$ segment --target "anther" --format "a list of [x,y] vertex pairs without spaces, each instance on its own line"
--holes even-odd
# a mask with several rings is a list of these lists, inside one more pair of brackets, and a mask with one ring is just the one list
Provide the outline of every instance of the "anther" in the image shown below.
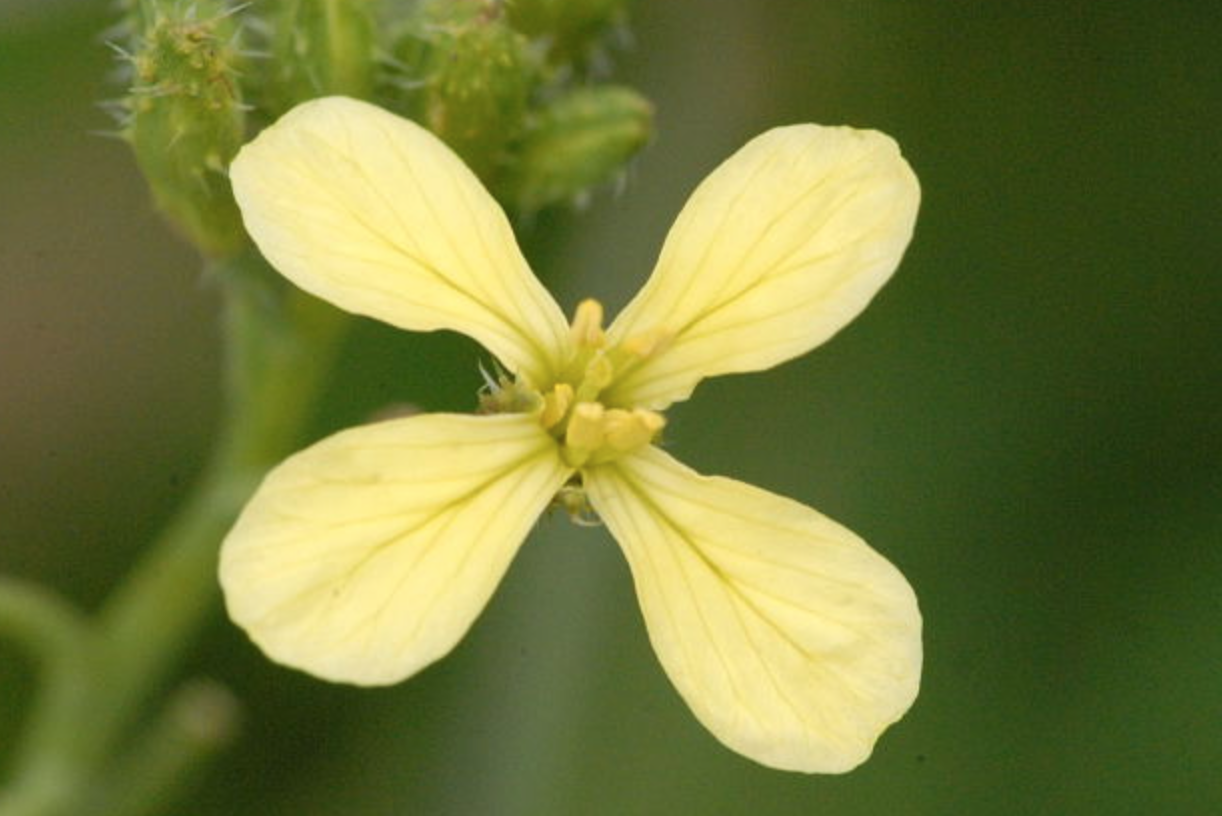
[[618,347],[624,352],[634,357],[645,358],[663,350],[670,345],[674,338],[674,333],[660,325],[644,332],[627,337]]
[[605,438],[604,417],[606,412],[603,404],[592,402],[582,402],[573,407],[566,432],[565,441],[566,447],[579,451],[590,452],[601,446]]
[[605,342],[605,335],[602,328],[604,314],[602,305],[595,299],[586,299],[579,304],[575,312],[570,331],[573,343],[578,347],[601,348]]
[[551,392],[545,395],[543,399],[543,409],[540,419],[541,423],[545,429],[549,429],[557,425],[565,416],[574,400],[574,392],[572,386],[567,383],[558,383]]
[[596,392],[608,386],[614,378],[614,368],[610,360],[604,354],[598,354],[590,360],[585,369],[582,386],[592,388]]
[[665,425],[665,418],[659,413],[643,409],[634,409],[630,411],[619,409],[613,409],[607,412],[604,423],[604,436],[606,445],[618,452],[629,452],[645,445],[652,441]]

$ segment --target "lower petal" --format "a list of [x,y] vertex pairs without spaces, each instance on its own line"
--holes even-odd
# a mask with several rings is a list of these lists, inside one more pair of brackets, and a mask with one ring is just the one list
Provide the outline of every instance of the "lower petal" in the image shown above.
[[483,609],[534,522],[569,476],[552,440],[533,417],[522,415],[495,416],[422,415],[348,430],[329,437],[285,461],[267,476],[221,547],[220,577],[229,614],[271,659],[329,680],[365,685],[387,684],[404,679],[449,652]]
[[670,678],[701,722],[729,747],[762,764],[788,770],[831,773],[848,771],[865,760],[882,731],[905,713],[917,695],[922,658],[921,619],[914,594],[900,572],[853,533],[803,505],[734,480],[699,475],[654,447],[588,471],[584,481],[591,502],[621,545],[629,561],[652,644]]

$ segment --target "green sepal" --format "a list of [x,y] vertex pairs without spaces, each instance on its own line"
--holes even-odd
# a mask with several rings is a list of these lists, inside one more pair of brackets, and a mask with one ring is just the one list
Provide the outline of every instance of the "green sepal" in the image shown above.
[[648,142],[652,131],[653,109],[649,101],[631,89],[617,86],[598,86],[578,89],[557,98],[539,112],[520,143],[513,175],[508,178],[500,192],[520,212],[529,213],[560,202],[576,200],[589,189],[610,179]]
[[233,20],[218,3],[201,1],[189,6],[166,3],[138,37],[133,57],[135,80],[128,100],[129,118],[125,132],[160,210],[206,255],[219,257],[233,254],[245,244],[245,235],[227,176],[228,165],[244,140],[244,112],[237,77]]

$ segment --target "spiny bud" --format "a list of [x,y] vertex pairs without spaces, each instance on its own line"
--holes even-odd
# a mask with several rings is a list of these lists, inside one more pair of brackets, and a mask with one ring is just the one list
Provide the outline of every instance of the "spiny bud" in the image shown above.
[[624,21],[626,0],[515,0],[506,5],[511,24],[518,30],[532,37],[544,38],[549,44],[549,59],[558,64],[582,62],[590,50],[608,30]]
[[503,194],[522,212],[532,212],[558,202],[575,199],[590,188],[611,178],[648,141],[652,127],[652,105],[631,89],[611,85],[578,89],[558,98],[542,110],[522,140],[512,178],[507,181]]
[[367,99],[373,87],[375,60],[375,27],[371,0],[280,0],[273,10],[273,64],[276,75],[273,104],[280,110],[286,110],[301,101],[323,95],[339,94]]
[[226,174],[227,166],[244,139],[244,114],[236,78],[232,20],[219,6],[201,1],[190,6],[170,2],[159,8],[137,43],[133,58],[135,78],[128,104],[131,111],[126,133],[159,208],[206,254],[217,256],[232,254],[244,244],[244,233]]
[[500,3],[490,0],[444,0],[425,4],[396,48],[396,56],[420,81],[410,106],[413,115],[450,145],[481,178],[490,179],[506,161],[508,147],[521,132],[530,97],[539,79],[539,60],[526,38],[506,25]]

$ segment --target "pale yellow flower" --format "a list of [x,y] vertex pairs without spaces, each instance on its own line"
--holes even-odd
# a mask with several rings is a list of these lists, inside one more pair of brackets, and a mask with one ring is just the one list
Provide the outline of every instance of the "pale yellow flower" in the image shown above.
[[730,479],[697,475],[654,444],[667,406],[687,398],[705,376],[766,369],[820,345],[860,312],[896,267],[912,233],[919,197],[918,182],[891,139],[877,132],[803,125],[774,129],[751,141],[701,183],[675,222],[647,286],[604,331],[600,305],[584,301],[570,324],[527,267],[503,212],[461,160],[425,129],[370,105],[342,97],[303,103],[245,147],[232,166],[233,187],[250,233],[268,260],[298,286],[345,309],[415,331],[455,330],[482,342],[508,373],[484,393],[481,415],[418,415],[343,431],[291,457],[269,474],[222,545],[220,575],[230,615],[270,657],[326,679],[371,686],[403,680],[449,652],[482,610],[538,516],[554,501],[604,521],[628,559],[652,645],[674,685],[702,723],[729,747],[767,766],[811,772],[843,772],[865,760],[881,732],[907,710],[917,694],[922,656],[921,621],[913,591],[899,572],[853,533],[800,503]]

